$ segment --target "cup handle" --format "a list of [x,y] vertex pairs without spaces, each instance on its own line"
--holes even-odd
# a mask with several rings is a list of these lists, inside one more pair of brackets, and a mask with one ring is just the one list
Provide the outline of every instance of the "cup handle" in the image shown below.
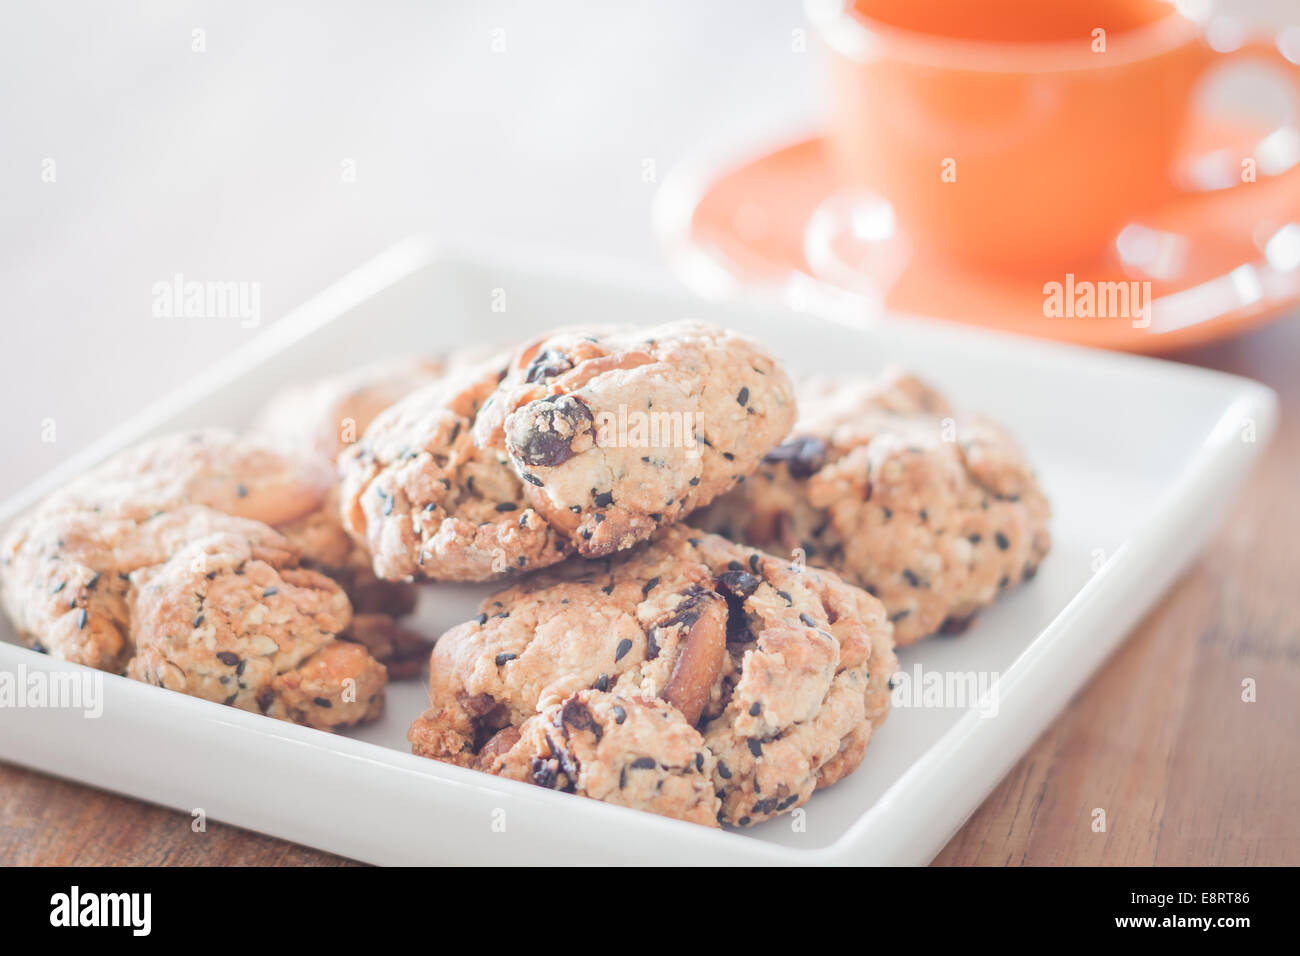
[[[1253,174],[1257,179],[1274,178],[1296,173],[1300,168],[1300,130],[1294,125],[1284,125],[1275,128],[1252,145],[1250,156],[1241,156],[1220,150],[1179,159],[1174,178],[1175,186],[1182,191],[1192,193],[1219,191],[1254,182],[1246,177],[1245,159],[1253,160]],[[1207,62],[1206,69],[1213,69],[1235,60],[1261,60],[1278,68],[1289,81],[1300,102],[1300,64],[1289,59],[1281,50],[1279,36],[1250,37],[1233,49],[1217,52]]]

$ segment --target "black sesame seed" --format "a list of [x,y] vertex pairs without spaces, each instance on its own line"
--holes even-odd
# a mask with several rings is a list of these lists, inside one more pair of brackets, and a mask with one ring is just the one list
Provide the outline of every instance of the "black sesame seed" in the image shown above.
[[517,505],[512,502],[500,502],[495,505],[495,510],[499,512],[509,512],[517,509]]
[[78,629],[84,629],[87,621],[87,613],[85,609],[81,609],[79,613],[78,622]]
[[239,484],[236,490],[238,498],[245,498],[247,494],[247,490],[244,484]]
[[274,587],[268,587],[263,591],[262,598],[268,598],[278,594],[278,588]]
[[719,760],[717,764],[717,770],[719,775],[724,779],[731,779],[732,775],[724,761]]
[[816,622],[807,612],[800,612],[799,618],[807,627],[816,627]]
[[241,663],[240,659],[237,654],[229,651],[222,651],[216,655],[219,661],[225,665],[234,667]]
[[752,755],[757,758],[762,756],[762,742],[752,738],[747,741],[748,747]]
[[968,540],[972,545],[976,545],[980,543],[981,539],[981,535],[978,533],[973,533],[968,536]]
[[323,708],[332,708],[332,702],[330,699],[322,697],[314,697],[313,700],[316,705]]
[[749,714],[752,716],[758,716],[762,710],[762,703],[757,701],[752,704],[749,710]]
[[757,554],[752,554],[749,559],[750,570],[756,574],[760,573],[760,568],[759,559]]
[[620,661],[632,648],[632,640],[624,638],[626,639],[621,640],[616,649],[616,662]]
[[643,596],[647,596],[660,582],[660,577],[656,576],[648,581],[643,587]]
[[205,617],[203,614],[199,614],[193,619],[192,627],[197,628],[203,625]]
[[480,613],[476,620],[480,626],[485,624],[488,618],[486,613]]
[[495,664],[499,667],[511,660],[516,659],[517,655],[513,653],[503,652],[495,656]]
[[615,715],[616,723],[621,724],[625,722],[627,714],[625,710],[622,706],[615,705],[613,709]]
[[738,403],[742,406],[747,405],[749,398],[749,389],[746,387],[742,387],[736,398]]
[[533,475],[525,472],[522,477],[526,481],[535,486],[540,487],[544,486],[542,480]]
[[920,579],[914,572],[909,569],[904,569],[902,573],[908,584],[912,587],[920,587]]
[[594,500],[597,507],[609,507],[613,502],[613,496],[611,492],[602,492],[595,495]]
[[651,757],[641,757],[632,762],[631,767],[634,769],[654,769],[656,766],[656,761]]
[[788,592],[784,590],[778,590],[777,592],[779,596],[783,598],[787,603],[787,605],[792,605],[792,595]]
[[53,588],[50,593],[52,594],[56,594],[63,590],[66,586],[66,581],[61,582]]
[[602,672],[597,679],[594,686],[596,690],[603,692],[607,691],[608,687],[608,675]]
[[690,479],[689,484],[692,486],[697,486],[700,482],[700,477],[694,477]]
[[997,545],[1000,550],[1005,550],[1009,548],[1010,541],[1003,532],[1000,531],[995,534],[995,540]]

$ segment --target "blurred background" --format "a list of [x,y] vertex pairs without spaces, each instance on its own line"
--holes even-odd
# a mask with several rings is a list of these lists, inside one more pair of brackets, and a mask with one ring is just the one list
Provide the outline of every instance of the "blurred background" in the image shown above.
[[[669,274],[650,228],[651,198],[674,165],[712,140],[752,132],[767,142],[819,124],[818,50],[798,2],[666,0],[652,4],[453,2],[423,3],[77,2],[10,8],[0,44],[0,276],[6,368],[0,379],[0,438],[6,451],[0,495],[13,491],[185,379],[191,370],[259,334],[232,321],[154,318],[152,284],[173,277],[260,282],[262,327],[334,279],[410,232],[538,244],[633,259]],[[1300,23],[1296,0],[1241,0],[1232,11],[1255,23]],[[42,422],[56,422],[56,442],[41,442]]]
[[[408,234],[425,233],[482,246],[497,242],[625,259],[677,282],[652,221],[656,195],[680,170],[751,157],[824,128],[827,98],[821,48],[798,0],[658,0],[654,3],[466,0],[281,4],[248,0],[65,1],[9,7],[0,41],[0,408],[0,499],[20,488],[222,355],[254,339],[285,312]],[[1226,680],[1235,702],[1237,674],[1268,674],[1261,692],[1294,701],[1297,622],[1294,488],[1300,452],[1300,383],[1295,374],[1300,332],[1293,307],[1280,324],[1173,357],[1258,378],[1280,391],[1283,411],[1280,432],[1214,545],[948,848],[938,862],[1280,862],[1294,856],[1295,769],[1265,759],[1294,732],[1203,704]],[[9,813],[35,860],[175,860],[168,813],[1,766]],[[190,280],[259,284],[261,323],[154,316],[154,286],[179,274]],[[1062,839],[1083,781],[1099,780],[1159,809],[1129,823],[1123,840]],[[1257,67],[1231,68],[1208,96],[1235,116],[1296,117],[1300,103]],[[248,837],[205,844],[203,862],[312,860],[311,853]],[[1300,28],[1298,0],[1238,0],[1220,5],[1249,25]],[[769,223],[745,213],[744,193],[733,225],[741,238],[763,236]],[[1300,224],[1282,253],[1300,283]],[[920,291],[944,289],[949,275],[922,273]],[[109,842],[88,835],[88,823],[113,820]],[[1297,194],[1288,199],[1279,221],[1300,223]],[[1178,685],[1187,707],[1152,691]]]

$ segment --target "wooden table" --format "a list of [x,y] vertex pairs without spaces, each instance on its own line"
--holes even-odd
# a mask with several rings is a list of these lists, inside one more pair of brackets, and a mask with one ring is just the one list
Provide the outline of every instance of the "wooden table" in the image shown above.
[[[1235,340],[1179,356],[1182,360],[1257,378],[1280,392],[1282,414],[1276,438],[1210,546],[943,850],[937,865],[1094,864],[1300,864],[1300,759],[1300,502],[1300,318],[1291,318]],[[228,865],[237,864],[347,865],[340,857],[211,822],[204,834],[191,833],[189,816],[14,767],[0,764],[0,864]],[[1257,701],[1242,702],[1242,680],[1256,680]],[[1096,807],[1106,810],[1106,833],[1091,829]]]

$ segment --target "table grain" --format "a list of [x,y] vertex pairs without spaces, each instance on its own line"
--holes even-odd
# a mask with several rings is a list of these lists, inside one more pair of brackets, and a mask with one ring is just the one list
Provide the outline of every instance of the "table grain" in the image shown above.
[[[1269,384],[1281,397],[1278,433],[1207,548],[938,855],[936,865],[1211,865],[1300,864],[1300,767],[1296,745],[1300,722],[1300,442],[1300,317],[1292,317],[1230,341],[1175,356],[1179,360],[1248,376]],[[0,863],[12,865],[352,865],[344,858],[210,821],[204,833],[192,833],[189,816],[13,766],[0,764]],[[1255,680],[1256,701],[1242,701],[1242,682]],[[1105,813],[1105,830],[1095,828],[1098,809]]]

